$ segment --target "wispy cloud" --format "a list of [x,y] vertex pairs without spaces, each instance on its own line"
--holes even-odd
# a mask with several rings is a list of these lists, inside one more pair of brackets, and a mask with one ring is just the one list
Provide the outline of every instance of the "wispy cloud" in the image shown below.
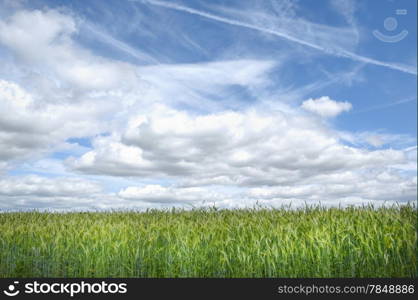
[[344,17],[347,23],[352,25],[354,26],[356,25],[356,21],[354,15],[354,14],[356,10],[356,2],[353,0],[331,0],[330,3],[332,8],[333,8]]
[[[133,208],[138,209],[213,205],[226,208],[251,207],[258,202],[271,206],[322,202],[333,206],[341,202],[350,205],[391,201],[413,201],[416,197],[416,136],[414,128],[389,122],[385,115],[374,113],[353,116],[350,111],[338,121],[339,114],[360,107],[368,111],[386,108],[399,119],[408,117],[403,107],[415,106],[417,97],[402,99],[416,89],[416,77],[393,71],[394,66],[369,70],[370,58],[355,55],[357,47],[362,47],[362,54],[372,57],[390,54],[393,48],[377,48],[356,39],[357,28],[370,28],[349,0],[332,0],[336,8],[314,6],[307,1],[281,0],[232,1],[223,3],[157,0],[145,0],[141,2],[95,1],[66,6],[45,0],[9,7],[0,0],[0,111],[9,112],[0,115],[0,153],[0,209],[39,209],[74,210]],[[404,57],[407,69],[416,64],[409,53],[415,44],[412,34],[399,48],[398,57]],[[369,97],[381,101],[368,108],[361,101]]]
[[356,111],[356,112],[353,113],[361,113],[373,111],[387,108],[415,101],[417,100],[417,97],[415,96],[411,96],[413,97],[410,97],[396,101],[389,103],[384,104],[370,107],[366,109]]
[[327,48],[323,46],[291,35],[283,31],[275,29],[267,28],[262,26],[220,16],[178,4],[155,0],[130,0],[128,1],[140,2],[165,8],[180,11],[194,15],[200,16],[209,19],[223,23],[246,28],[270,34],[304,46],[312,48],[330,55],[347,58],[356,61],[379,66],[385,67],[407,73],[417,75],[417,71],[415,66],[410,66],[398,63],[380,61],[375,59],[363,56],[341,48],[331,47]]
[[92,23],[87,21],[83,21],[81,25],[86,30],[92,34],[96,39],[136,59],[142,63],[158,63],[159,61],[155,58],[144,52],[138,49],[132,47],[126,43],[116,38],[102,30]]

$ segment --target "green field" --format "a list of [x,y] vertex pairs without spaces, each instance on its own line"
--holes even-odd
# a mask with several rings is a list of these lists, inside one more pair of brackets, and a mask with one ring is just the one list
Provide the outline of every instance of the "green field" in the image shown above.
[[417,267],[417,212],[415,204],[388,208],[374,208],[370,207],[338,209],[306,208],[297,210],[279,209],[262,209],[228,210],[206,209],[187,211],[174,210],[170,211],[124,212],[45,213],[37,212],[0,213],[0,277],[416,277]]

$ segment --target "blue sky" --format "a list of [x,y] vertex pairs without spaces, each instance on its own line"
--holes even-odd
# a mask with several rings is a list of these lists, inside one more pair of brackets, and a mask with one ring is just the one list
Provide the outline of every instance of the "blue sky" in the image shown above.
[[340,0],[212,1],[98,1],[22,1],[2,0],[0,4],[0,60],[3,66],[0,71],[0,209],[94,209],[216,205],[227,208],[246,207],[259,203],[271,206],[320,202],[327,205],[375,203],[379,204],[416,201],[417,56],[416,1],[403,0],[371,1]]

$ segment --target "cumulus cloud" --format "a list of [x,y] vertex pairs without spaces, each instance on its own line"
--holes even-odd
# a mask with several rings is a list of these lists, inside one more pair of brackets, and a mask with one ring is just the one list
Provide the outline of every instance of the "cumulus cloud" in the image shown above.
[[[67,177],[59,177],[51,178],[34,175],[28,175],[24,176],[9,176],[0,179],[0,210],[32,209],[36,208],[41,209],[84,209],[98,207],[102,206],[107,203],[108,195],[102,194],[102,189],[99,183],[79,178]],[[96,200],[103,198],[103,205]]]
[[20,196],[29,195],[43,197],[51,197],[72,195],[75,196],[96,194],[101,191],[101,187],[96,183],[91,182],[79,179],[80,178],[47,178],[34,175],[29,176],[22,176],[4,179],[0,179],[0,195],[5,196]]
[[210,202],[213,203],[225,200],[222,194],[206,189],[198,187],[179,188],[177,187],[166,187],[154,184],[155,185],[148,185],[141,187],[128,187],[120,191],[118,194],[121,198],[128,200],[139,201],[154,203],[173,203],[196,204],[202,204],[206,202]]
[[112,126],[110,120],[117,111],[122,111],[142,94],[143,86],[136,69],[133,65],[95,55],[75,41],[74,37],[78,32],[78,19],[71,14],[56,10],[48,9],[31,11],[22,9],[0,21],[0,45],[11,51],[14,63],[5,64],[6,70],[0,70],[0,76],[9,79],[0,79],[0,110],[5,113],[0,114],[0,144],[8,146],[0,148],[0,170],[5,170],[18,161],[30,158],[33,159],[59,149],[70,138],[87,137],[109,131]]
[[152,178],[175,178],[184,186],[218,185],[241,186],[269,186],[293,184],[321,174],[331,174],[342,171],[375,168],[407,163],[408,159],[403,151],[390,149],[372,151],[345,145],[339,140],[338,135],[314,118],[300,115],[287,115],[280,112],[271,113],[252,110],[241,112],[226,112],[204,115],[196,115],[158,105],[151,113],[133,118],[123,134],[97,138],[93,143],[93,149],[78,158],[72,158],[67,163],[74,169],[85,174],[105,174],[115,176],[136,176]]
[[416,185],[417,181],[417,176],[406,179],[397,172],[379,169],[381,170],[371,170],[360,172],[349,171],[332,174],[319,174],[311,179],[300,184],[272,187],[267,187],[253,188],[248,191],[248,197],[270,200],[279,199],[293,199],[299,202],[304,200],[308,203],[317,202],[344,202],[344,200],[353,198],[362,199],[366,202],[382,201],[399,202],[412,202],[416,197],[417,189]]
[[30,11],[23,10],[0,22],[0,43],[12,50],[27,66],[31,66],[39,72],[55,77],[55,80],[60,80],[62,85],[80,89],[108,89],[132,86],[138,79],[135,69],[129,64],[110,60],[94,55],[88,50],[74,42],[72,36],[78,32],[76,19],[55,10],[48,10],[42,11],[38,10]]
[[74,210],[117,209],[136,209],[161,208],[179,205],[188,207],[201,206],[209,206],[215,203],[221,204],[227,200],[225,194],[202,188],[192,188],[166,187],[156,184],[139,187],[135,186],[130,186],[121,190],[117,194],[113,193],[105,192],[102,187],[98,182],[76,177],[58,177],[52,178],[35,175],[28,175],[24,176],[10,176],[0,179],[0,209],[31,209]]
[[29,156],[33,157],[43,151],[51,150],[56,146],[71,137],[80,137],[96,134],[107,128],[102,119],[113,107],[107,103],[102,103],[102,106],[97,106],[87,102],[70,105],[63,103],[43,105],[35,100],[33,96],[22,88],[16,83],[4,80],[0,80],[0,110],[7,113],[0,114],[0,144],[8,146],[0,148],[0,162],[8,163],[18,159],[23,159]]
[[[215,205],[226,208],[251,207],[258,203],[275,206],[291,203],[300,205],[319,202],[326,204],[359,204],[367,202],[412,201],[416,198],[416,176],[409,171],[416,170],[416,147],[409,147],[414,141],[404,136],[370,132],[357,133],[337,131],[315,115],[330,119],[352,108],[351,103],[335,101],[326,96],[304,101],[300,107],[292,107],[282,103],[272,111],[260,106],[273,83],[271,73],[282,65],[281,60],[236,57],[229,59],[183,63],[168,62],[151,65],[155,61],[153,55],[113,38],[99,28],[84,24],[95,37],[129,54],[145,65],[136,65],[101,56],[83,46],[78,39],[81,28],[79,19],[69,11],[44,9],[40,10],[21,10],[0,20],[0,55],[12,56],[0,71],[0,112],[0,137],[0,171],[11,170],[18,165],[18,173],[45,174],[10,176],[4,172],[0,178],[0,209],[52,208],[57,209],[157,208],[175,206]],[[248,11],[241,15],[237,10],[223,11],[224,15],[232,15],[255,24],[264,20],[273,29],[285,24],[284,32],[305,33],[306,42],[316,41],[323,46],[337,38],[340,45],[354,46],[352,28],[335,28],[286,17],[295,9],[284,1],[284,6],[276,5],[276,13],[283,9],[288,12],[280,17],[280,24],[262,8],[257,16]],[[87,146],[75,146],[74,138],[86,139]],[[241,99],[243,94],[256,99],[257,103]],[[65,163],[66,170],[61,162],[69,155]]]
[[0,144],[8,147],[1,147],[0,152],[0,161],[6,161],[23,156],[33,150],[38,148],[48,140],[48,130],[40,119],[30,113],[30,106],[33,102],[31,96],[28,94],[17,85],[8,81],[0,80],[0,110],[7,113],[0,114]]
[[325,118],[334,117],[344,112],[351,110],[352,106],[350,102],[339,102],[331,99],[327,96],[324,96],[317,99],[309,99],[303,102],[301,106],[304,109]]

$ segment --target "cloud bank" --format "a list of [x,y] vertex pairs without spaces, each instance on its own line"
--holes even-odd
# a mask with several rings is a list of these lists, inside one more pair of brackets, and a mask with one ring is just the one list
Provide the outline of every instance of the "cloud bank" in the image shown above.
[[[217,206],[226,208],[251,207],[257,204],[276,207],[288,204],[321,203],[327,205],[404,203],[416,200],[416,141],[408,136],[366,131],[340,131],[333,122],[343,113],[350,114],[354,106],[348,101],[337,101],[326,95],[285,101],[280,84],[286,76],[278,78],[287,62],[286,52],[276,59],[257,56],[222,56],[209,60],[160,62],[155,54],[132,46],[109,35],[92,23],[86,23],[70,11],[63,9],[26,10],[20,8],[0,21],[0,56],[5,60],[4,69],[0,71],[0,110],[5,113],[0,114],[0,209],[106,209],[147,208]],[[150,0],[145,3],[198,15],[215,21],[268,33],[328,53],[411,73],[409,69],[361,57],[345,49],[356,43],[356,32],[352,27],[338,28],[301,20],[291,21],[292,6],[285,3],[281,8],[286,8],[278,25],[266,15],[239,14],[233,9],[221,11],[225,16],[236,16],[237,20],[166,2]],[[136,59],[136,63],[98,54],[97,50],[82,43],[85,32]],[[355,26],[354,9],[342,1],[334,3],[350,26]],[[337,39],[338,49],[326,49],[335,34],[344,32],[350,36]],[[293,26],[298,37],[294,37],[284,29],[278,31],[278,26]],[[303,28],[315,28],[315,35],[303,36]]]

